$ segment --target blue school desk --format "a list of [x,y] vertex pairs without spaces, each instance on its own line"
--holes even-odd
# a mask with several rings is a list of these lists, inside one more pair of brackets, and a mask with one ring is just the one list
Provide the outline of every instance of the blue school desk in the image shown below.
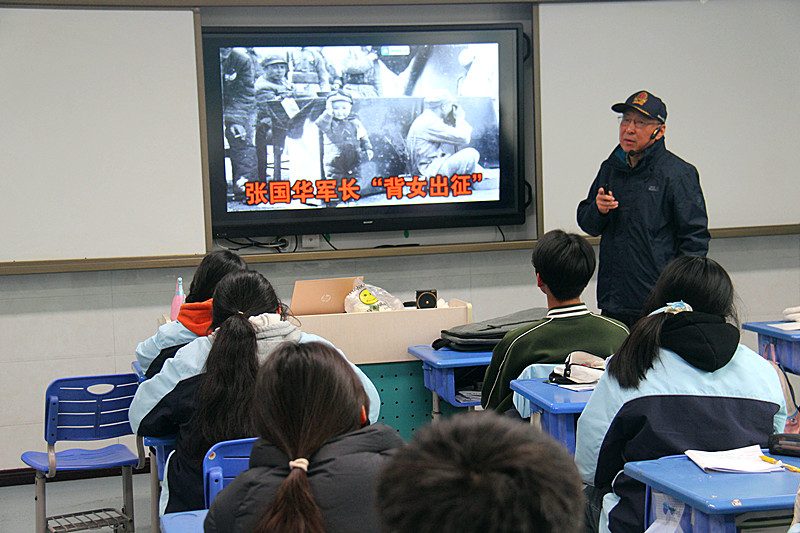
[[531,419],[532,424],[540,423],[541,428],[560,442],[574,455],[575,449],[575,428],[576,420],[583,410],[593,391],[573,391],[556,385],[540,379],[520,379],[509,382],[511,389],[530,401],[532,414]]
[[189,511],[177,513],[169,513],[161,516],[161,533],[202,533],[204,520],[209,510],[200,510],[198,511]]
[[441,417],[439,402],[440,397],[455,407],[474,407],[481,404],[479,400],[473,401],[466,400],[458,395],[458,390],[481,391],[477,384],[483,381],[485,369],[491,362],[492,352],[465,352],[446,349],[435,350],[429,345],[418,345],[408,347],[408,353],[416,357],[422,361],[424,384],[426,388],[432,392],[433,402],[432,414],[434,419]]
[[742,326],[743,329],[758,333],[758,339],[759,353],[763,355],[768,344],[772,344],[775,350],[776,360],[784,366],[786,370],[796,373],[800,373],[800,330],[788,331],[783,330],[770,325],[780,321],[774,321],[770,322],[756,322],[744,323]]
[[[760,512],[780,516],[787,516],[786,529],[790,522],[800,478],[800,474],[787,471],[763,473],[728,473],[718,472],[706,473],[684,455],[676,455],[655,460],[626,463],[624,470],[626,474],[647,485],[647,508],[645,520],[648,526],[660,517],[675,510],[669,504],[653,505],[660,493],[669,496],[689,506],[689,512],[684,513],[681,524],[685,533],[736,533],[737,516],[741,518],[744,513]],[[800,467],[800,457],[774,456],[786,463]]]

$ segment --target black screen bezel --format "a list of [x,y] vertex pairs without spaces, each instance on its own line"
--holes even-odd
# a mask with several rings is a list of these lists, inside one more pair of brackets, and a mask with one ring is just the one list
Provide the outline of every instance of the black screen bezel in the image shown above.
[[[225,27],[203,28],[202,37],[205,89],[212,233],[214,238],[267,237],[286,235],[319,234],[522,224],[525,220],[525,183],[523,157],[522,94],[523,32],[521,24],[462,25],[402,27],[371,27],[231,28]],[[496,201],[443,203],[369,207],[305,209],[233,212],[227,212],[219,47],[376,45],[385,44],[453,44],[497,42],[500,50],[499,100],[500,199]]]

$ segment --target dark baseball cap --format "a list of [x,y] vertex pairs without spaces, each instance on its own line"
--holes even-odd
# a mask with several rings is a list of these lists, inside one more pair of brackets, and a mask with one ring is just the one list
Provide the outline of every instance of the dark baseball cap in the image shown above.
[[667,111],[666,106],[660,98],[647,91],[638,91],[630,96],[624,103],[619,103],[612,105],[611,109],[615,112],[622,113],[628,109],[634,109],[642,113],[663,123],[665,123],[667,116]]

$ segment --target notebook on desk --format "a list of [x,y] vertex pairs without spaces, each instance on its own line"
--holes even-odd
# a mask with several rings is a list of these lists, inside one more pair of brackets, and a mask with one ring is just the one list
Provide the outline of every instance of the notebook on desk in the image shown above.
[[290,308],[293,315],[307,315],[341,313],[345,312],[344,305],[345,296],[353,289],[356,280],[363,280],[363,276],[352,277],[309,280],[299,280],[295,282]]

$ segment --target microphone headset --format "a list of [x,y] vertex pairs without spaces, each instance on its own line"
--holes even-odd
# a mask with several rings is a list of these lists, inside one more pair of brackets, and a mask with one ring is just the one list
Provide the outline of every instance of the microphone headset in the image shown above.
[[653,133],[651,135],[650,140],[654,140],[658,134],[661,130],[661,126],[659,126],[659,127],[655,129]]
[[650,142],[654,140],[662,128],[660,125],[659,127],[655,129],[653,133],[652,133],[646,146],[640,150],[638,151],[632,150],[628,152],[628,156],[635,156],[641,154],[639,153],[643,153],[646,148],[650,146]]

